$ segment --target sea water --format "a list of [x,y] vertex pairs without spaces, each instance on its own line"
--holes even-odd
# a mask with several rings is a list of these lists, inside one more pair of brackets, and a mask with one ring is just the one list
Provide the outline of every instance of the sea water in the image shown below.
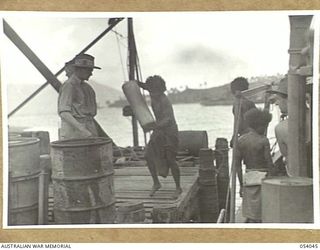
[[[209,144],[209,147],[214,147],[216,139],[222,137],[230,141],[233,131],[233,120],[232,107],[231,105],[219,106],[203,106],[197,103],[192,104],[179,104],[173,105],[176,121],[180,130],[202,130],[207,131]],[[112,108],[106,107],[98,110],[98,114],[95,118],[108,135],[111,137],[118,146],[125,147],[133,145],[132,126],[131,117],[124,117],[122,114],[122,108]],[[39,115],[23,115],[19,114],[11,116],[8,122],[10,128],[18,128],[28,131],[48,131],[50,135],[50,141],[58,140],[58,130],[60,122],[60,117],[54,113],[53,114]],[[274,125],[279,122],[276,109],[272,109],[273,119],[269,126],[268,135],[271,141],[274,139]],[[142,129],[139,127],[139,145],[144,146],[145,144],[145,139]],[[148,140],[148,134],[146,140]]]

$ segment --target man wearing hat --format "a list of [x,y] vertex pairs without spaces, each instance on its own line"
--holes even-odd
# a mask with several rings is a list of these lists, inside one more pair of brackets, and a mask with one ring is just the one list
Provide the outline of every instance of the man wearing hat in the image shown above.
[[66,72],[69,79],[60,87],[58,102],[58,113],[61,119],[61,126],[59,138],[62,139],[84,138],[98,135],[96,126],[93,119],[97,112],[96,96],[92,87],[86,82],[92,74],[93,69],[102,69],[94,65],[94,57],[87,54],[80,54],[75,57],[75,59],[67,63],[68,69],[72,69],[73,73],[71,75],[70,71]]

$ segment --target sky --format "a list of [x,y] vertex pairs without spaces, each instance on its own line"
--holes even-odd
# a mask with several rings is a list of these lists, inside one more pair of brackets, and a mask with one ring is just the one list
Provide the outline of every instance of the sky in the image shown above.
[[[161,75],[166,81],[168,89],[173,88],[183,89],[187,86],[193,88],[218,86],[231,82],[235,77],[242,76],[247,77],[267,75],[284,74],[288,71],[289,25],[288,13],[284,12],[196,12],[184,13],[180,12],[162,13],[113,13],[79,14],[57,13],[51,14],[41,12],[37,14],[5,14],[4,18],[9,24],[48,67],[55,74],[65,63],[76,55],[108,26],[108,18],[129,15],[133,17],[134,30],[143,80],[152,75]],[[115,27],[114,32],[109,33],[87,52],[95,57],[96,65],[100,66],[102,70],[95,70],[91,79],[111,87],[121,90],[122,85],[127,79],[127,23],[125,19]],[[2,34],[1,70],[2,81],[8,84],[36,84],[41,85],[46,81],[25,57],[6,37]],[[66,76],[62,74],[59,78],[63,82]]]

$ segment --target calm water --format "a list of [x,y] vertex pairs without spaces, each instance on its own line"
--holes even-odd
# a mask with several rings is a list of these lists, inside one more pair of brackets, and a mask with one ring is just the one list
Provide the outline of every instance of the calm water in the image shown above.
[[[202,106],[199,104],[178,104],[173,106],[177,122],[180,130],[206,130],[208,134],[209,144],[210,147],[214,147],[216,138],[223,137],[230,140],[233,130],[233,123],[232,106]],[[132,133],[131,118],[122,116],[122,108],[104,108],[98,110],[98,114],[95,118],[113,140],[114,140],[117,145],[125,147],[133,144]],[[15,115],[10,118],[9,122],[9,126],[18,127],[26,127],[26,130],[40,130],[49,131],[51,141],[57,140],[58,138],[59,117],[55,114],[49,114],[47,115],[35,115],[21,116]],[[269,134],[273,138],[273,127],[278,121],[274,113],[274,118],[270,125]],[[139,141],[140,145],[144,145],[144,138],[142,130],[139,130]],[[272,111],[276,114],[276,109]]]

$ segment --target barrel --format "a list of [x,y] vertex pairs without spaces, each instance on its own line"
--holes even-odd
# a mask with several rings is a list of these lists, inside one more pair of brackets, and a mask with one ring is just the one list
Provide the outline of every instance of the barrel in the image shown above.
[[112,159],[112,140],[105,138],[96,137],[98,138],[88,138],[56,141],[51,143],[52,165],[53,194],[54,196],[54,216],[56,224],[89,224],[114,223],[116,215],[113,177],[114,173]]
[[50,139],[49,132],[47,131],[25,131],[21,133],[22,138],[23,137],[35,137],[39,139],[40,141],[40,154],[42,155],[51,153],[50,152]]
[[49,185],[51,177],[51,169],[50,146],[50,139],[48,131],[22,131],[19,135],[23,137],[34,137],[40,140],[39,144],[40,150],[40,164],[39,187],[39,199],[38,224],[48,224],[48,207]]
[[276,178],[266,179],[262,181],[262,223],[313,223],[313,188],[312,179],[301,177],[274,177]]
[[155,122],[154,118],[147,105],[141,93],[140,89],[138,85],[135,81],[127,81],[129,82],[125,82],[122,86],[123,91],[130,105],[135,116],[139,122],[144,131],[150,131]]
[[40,162],[40,154],[39,139],[35,138],[28,138],[17,137],[13,138],[9,138],[9,189],[8,206],[9,210],[8,215],[8,225],[35,225],[38,221],[38,202],[39,184]]
[[8,138],[9,140],[13,140],[21,137],[21,133],[17,132],[9,132],[8,134]]
[[178,132],[179,144],[179,150],[182,151],[188,151],[190,155],[197,156],[199,156],[199,152],[201,148],[208,148],[208,139],[207,132],[205,131],[198,131],[188,130],[186,131],[180,131]]
[[125,202],[119,204],[117,210],[117,223],[122,224],[126,224],[143,223],[145,219],[145,211],[144,207],[143,202]]

